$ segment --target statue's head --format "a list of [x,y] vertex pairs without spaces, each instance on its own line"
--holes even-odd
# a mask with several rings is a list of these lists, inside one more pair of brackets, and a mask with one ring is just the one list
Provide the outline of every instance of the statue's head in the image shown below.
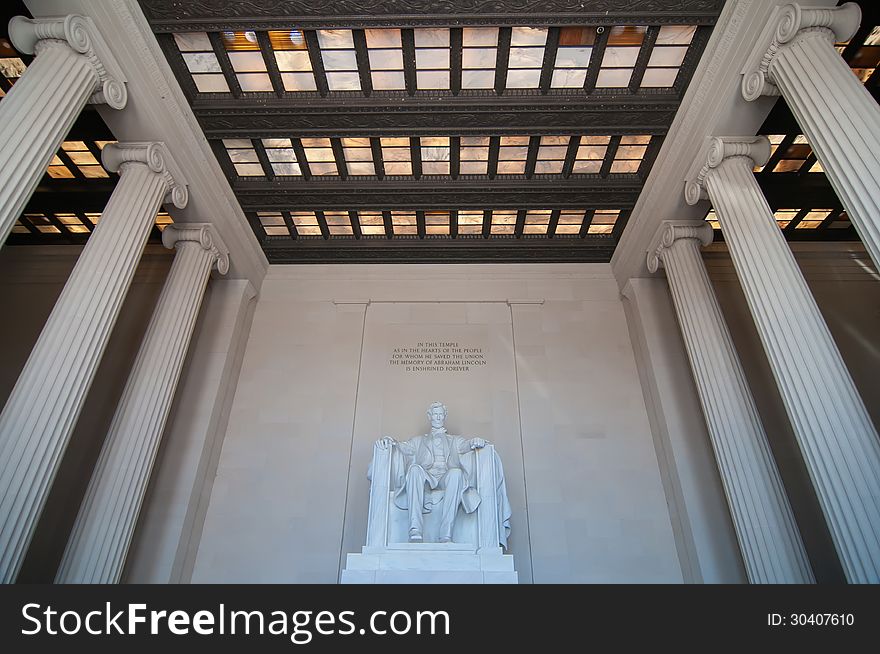
[[429,420],[431,424],[432,428],[439,428],[443,427],[447,416],[447,408],[442,402],[434,402],[428,407],[427,414]]

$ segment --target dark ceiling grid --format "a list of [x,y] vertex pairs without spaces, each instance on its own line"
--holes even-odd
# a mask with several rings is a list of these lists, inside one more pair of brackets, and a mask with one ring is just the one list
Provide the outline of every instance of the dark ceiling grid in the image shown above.
[[[246,17],[237,3],[211,2],[180,3],[145,0],[142,5],[178,78],[190,77],[170,32],[207,31],[215,42],[222,31],[254,30],[266,60],[267,29],[302,29],[316,83],[316,91],[281,91],[272,64],[266,65],[275,93],[245,93],[236,98],[232,82],[230,94],[196,93],[193,84],[182,85],[195,113],[271,261],[317,261],[325,251],[327,261],[421,261],[482,260],[493,261],[526,260],[607,261],[633,207],[724,2],[712,0],[693,0],[677,3],[675,10],[657,11],[655,2],[608,1],[587,3],[566,1],[493,3],[493,13],[470,12],[448,1],[449,14],[437,14],[439,4],[414,1],[373,2],[368,13],[356,2],[313,3],[283,2],[249,7]],[[673,88],[640,88],[661,25],[698,25]],[[647,25],[629,85],[621,89],[595,88],[610,29],[616,25]],[[450,27],[449,89],[430,91],[417,88],[414,28],[427,26]],[[597,26],[584,88],[551,88],[561,30],[566,25]],[[493,89],[462,89],[462,29],[472,27],[499,27]],[[361,90],[328,91],[316,29],[351,29]],[[373,90],[365,27],[400,28],[404,91]],[[537,88],[506,88],[513,26],[548,28]],[[274,175],[261,142],[262,138],[291,139],[302,175],[283,178]],[[266,176],[238,176],[220,140],[250,138]],[[652,136],[637,173],[610,174],[622,135]],[[301,138],[330,138],[338,176],[310,175]],[[582,135],[610,136],[599,171],[593,174],[572,173]],[[448,137],[449,167],[448,174],[422,174],[420,137]],[[411,175],[386,175],[380,138],[409,138]],[[345,137],[370,138],[374,175],[346,175]],[[535,174],[542,136],[568,136],[560,174]],[[499,154],[505,136],[528,137],[523,174],[498,174]],[[461,175],[462,137],[488,138],[485,175]],[[299,236],[287,211],[314,210],[321,235]],[[357,211],[382,211],[385,237],[360,234]],[[590,219],[596,209],[619,210],[619,217],[610,234],[590,233]],[[349,211],[352,233],[346,237],[331,235],[322,211]],[[561,209],[583,210],[585,218],[578,234],[556,234]],[[257,212],[282,212],[290,237],[265,234]],[[450,223],[447,237],[425,233],[425,211],[448,211]],[[483,212],[480,233],[459,234],[457,210]],[[493,210],[516,210],[516,224],[511,234],[493,233]],[[535,235],[524,230],[529,210],[550,211],[546,235]],[[391,211],[414,211],[416,233],[395,234]],[[235,77],[220,55],[220,65],[229,83]]]
[[[271,261],[530,261],[608,261],[723,5],[723,0],[679,0],[672,9],[651,0],[548,0],[504,0],[483,5],[489,12],[449,0],[370,0],[368,9],[362,0],[249,2],[142,0],[141,4],[222,167]],[[659,27],[678,24],[699,25],[672,89],[638,88]],[[614,25],[649,26],[628,89],[594,88],[608,33]],[[599,26],[585,83],[590,90],[551,88],[560,30],[566,26]],[[496,90],[461,89],[462,29],[469,27],[501,27],[495,72]],[[450,27],[449,90],[429,91],[416,88],[413,29],[427,26]],[[373,91],[365,28],[401,28],[407,91]],[[508,54],[512,27],[549,28],[537,89],[506,89]],[[197,93],[171,33],[186,31],[207,32],[230,93]],[[315,91],[288,92],[272,52],[267,30],[302,28],[315,80]],[[330,91],[315,29],[352,29],[360,91]],[[232,30],[254,30],[268,78],[264,92],[242,92],[221,33]],[[33,201],[63,212],[77,206],[102,211],[115,180],[45,180],[54,191]],[[652,135],[637,174],[609,174],[616,146],[624,135]],[[582,135],[612,136],[599,174],[572,173]],[[385,176],[380,137],[409,137],[413,174]],[[526,166],[523,175],[496,174],[502,136],[529,136]],[[239,178],[222,143],[223,138],[249,139],[265,177]],[[449,174],[420,174],[420,137],[449,137]],[[339,175],[332,177],[311,174],[301,138],[329,138]],[[461,175],[461,137],[489,137],[489,154],[487,175]],[[535,173],[542,134],[570,137],[560,175]],[[375,176],[346,175],[344,137],[369,137]],[[302,175],[294,179],[275,174],[262,138],[290,139]],[[386,237],[362,235],[357,211],[383,211]],[[590,234],[590,219],[597,208],[620,210],[611,234]],[[265,237],[257,211],[277,211],[289,236]],[[425,211],[449,211],[449,236],[425,233]],[[321,236],[300,235],[290,211],[314,210]],[[585,211],[579,234],[556,234],[561,210]],[[481,233],[458,234],[457,210],[483,212]],[[333,236],[324,212],[349,211],[352,237]],[[414,211],[417,233],[393,235],[391,211]],[[516,225],[511,234],[493,233],[493,210],[516,210]],[[546,235],[527,233],[526,214],[533,209],[551,212]]]

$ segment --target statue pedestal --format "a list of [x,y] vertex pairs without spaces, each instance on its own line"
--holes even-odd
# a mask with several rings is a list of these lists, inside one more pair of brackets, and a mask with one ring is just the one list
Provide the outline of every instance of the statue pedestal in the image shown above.
[[341,584],[517,584],[518,580],[512,555],[505,555],[500,547],[476,550],[473,545],[456,543],[395,543],[380,547],[363,547],[361,554],[347,554],[346,569],[342,573]]
[[506,543],[505,524],[509,511],[496,500],[499,488],[506,500],[500,463],[491,444],[461,456],[471,456],[470,467],[472,481],[481,498],[476,510],[466,514],[460,507],[454,523],[451,542],[438,542],[437,510],[423,515],[423,532],[426,542],[408,542],[409,520],[407,512],[394,504],[395,484],[392,479],[392,450],[377,443],[374,449],[370,475],[371,485],[366,545],[360,553],[349,553],[340,579],[343,584],[411,583],[416,584],[447,583],[474,584],[518,582],[513,556],[504,554],[500,543]]

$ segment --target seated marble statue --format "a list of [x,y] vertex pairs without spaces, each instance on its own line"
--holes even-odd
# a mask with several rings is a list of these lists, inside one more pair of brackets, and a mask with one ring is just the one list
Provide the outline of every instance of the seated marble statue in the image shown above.
[[[456,516],[459,506],[467,513],[475,512],[483,499],[475,486],[473,450],[484,448],[488,442],[481,438],[469,438],[448,434],[445,425],[448,410],[441,402],[434,402],[428,409],[427,414],[431,424],[430,433],[414,437],[407,441],[400,442],[388,437],[379,440],[376,445],[381,449],[392,448],[392,490],[395,504],[399,509],[407,511],[409,519],[409,542],[423,542],[423,514],[435,511],[439,514],[439,542],[451,542]],[[495,489],[495,497],[487,497],[488,501],[498,503],[498,514],[503,526],[500,544],[506,546],[506,537],[509,530],[510,510],[503,481],[503,473],[496,453],[496,474],[500,480],[499,488]]]

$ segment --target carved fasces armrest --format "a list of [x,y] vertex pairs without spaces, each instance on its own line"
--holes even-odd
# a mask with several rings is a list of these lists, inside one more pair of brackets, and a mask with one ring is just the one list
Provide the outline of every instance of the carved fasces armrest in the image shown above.
[[397,443],[392,437],[383,437],[374,442],[373,451],[373,455],[368,468],[367,477],[371,482],[376,478],[388,479],[390,472],[391,456],[393,448]]

